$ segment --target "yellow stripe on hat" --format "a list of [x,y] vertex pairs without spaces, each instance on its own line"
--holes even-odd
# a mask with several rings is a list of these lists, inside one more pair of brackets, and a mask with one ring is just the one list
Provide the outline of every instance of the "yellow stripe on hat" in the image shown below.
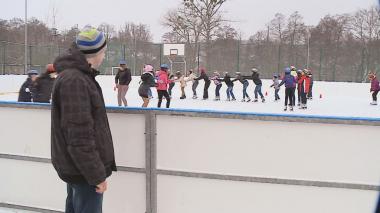
[[79,36],[82,36],[87,38],[91,40],[94,40],[96,38],[97,34],[98,31],[94,28],[90,29],[88,31],[84,31],[79,34]]

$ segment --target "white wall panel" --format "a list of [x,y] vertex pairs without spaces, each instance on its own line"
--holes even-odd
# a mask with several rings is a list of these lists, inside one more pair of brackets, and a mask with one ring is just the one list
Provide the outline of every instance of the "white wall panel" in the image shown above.
[[178,177],[164,176],[159,175],[158,178],[158,213],[244,213],[330,213],[373,213],[375,207],[377,196],[377,192],[326,188],[264,184],[210,180]]
[[171,116],[157,116],[157,143],[158,169],[224,174],[231,175],[265,177],[308,180],[345,182],[377,185],[380,180],[380,172],[379,168],[380,156],[378,152],[380,148],[380,142],[374,138],[380,131],[380,127],[372,126],[365,126],[307,123],[298,123],[263,121],[230,119],[198,118]]

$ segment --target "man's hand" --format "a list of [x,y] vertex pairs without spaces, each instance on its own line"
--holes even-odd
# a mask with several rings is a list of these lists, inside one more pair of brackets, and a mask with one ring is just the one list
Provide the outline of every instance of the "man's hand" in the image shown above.
[[100,194],[104,193],[107,189],[107,182],[105,181],[101,183],[96,186],[96,192]]

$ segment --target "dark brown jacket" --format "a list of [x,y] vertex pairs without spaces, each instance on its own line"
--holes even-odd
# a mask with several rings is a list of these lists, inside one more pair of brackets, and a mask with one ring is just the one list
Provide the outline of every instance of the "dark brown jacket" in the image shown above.
[[61,179],[68,183],[81,183],[86,182],[91,185],[97,185],[102,182],[116,170],[113,143],[101,88],[95,79],[96,71],[90,68],[83,54],[79,52],[74,44],[67,54],[56,59],[54,65],[58,73],[58,76],[54,85],[52,97],[51,154],[53,165]]
[[125,68],[127,69],[121,70],[119,68],[118,72],[115,77],[115,84],[124,85],[129,85],[132,80],[131,72],[129,68]]
[[33,102],[46,103],[50,103],[51,96],[53,84],[55,79],[50,77],[49,73],[44,73],[39,76],[33,84]]

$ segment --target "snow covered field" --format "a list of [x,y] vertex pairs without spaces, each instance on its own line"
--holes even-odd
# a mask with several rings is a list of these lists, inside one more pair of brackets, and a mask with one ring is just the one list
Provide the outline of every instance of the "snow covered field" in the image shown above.
[[[234,93],[237,99],[235,102],[226,102],[225,84],[221,90],[221,97],[222,101],[218,102],[213,101],[214,97],[215,85],[212,83],[209,90],[210,99],[206,101],[201,100],[203,92],[203,81],[201,81],[197,89],[200,99],[195,100],[191,99],[192,94],[191,87],[191,81],[186,88],[187,100],[180,100],[180,91],[178,82],[173,89],[173,96],[171,108],[188,109],[202,109],[222,111],[247,112],[286,114],[318,115],[333,116],[366,117],[380,117],[380,106],[370,106],[371,96],[369,92],[370,85],[366,83],[323,82],[315,82],[313,91],[314,99],[308,103],[309,110],[301,110],[297,109],[293,112],[283,112],[284,98],[284,88],[280,90],[281,102],[274,102],[274,90],[270,87],[272,80],[263,80],[263,93],[269,95],[265,97],[267,101],[266,103],[243,103],[239,101],[242,99],[242,86],[240,82],[235,82]],[[17,93],[26,76],[8,75],[0,76],[0,100],[9,101],[17,101]],[[113,89],[114,83],[114,76],[98,76],[97,79],[102,87],[107,106],[117,106],[116,93]],[[139,77],[134,77],[130,88],[127,95],[127,99],[130,107],[140,107],[142,103],[141,99],[138,95],[137,91],[139,84]],[[156,93],[153,89],[154,98],[148,107],[156,107],[157,104]],[[248,92],[252,99],[253,95],[254,87],[252,81],[250,81]]]

